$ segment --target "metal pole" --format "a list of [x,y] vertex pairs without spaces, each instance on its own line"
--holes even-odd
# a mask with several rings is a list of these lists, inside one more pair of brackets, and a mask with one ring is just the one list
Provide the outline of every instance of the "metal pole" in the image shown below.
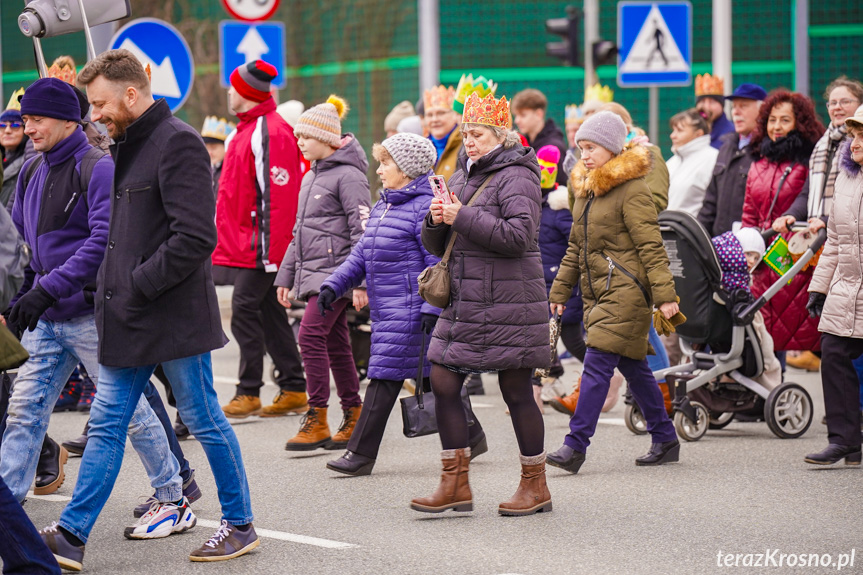
[[796,0],[795,5],[793,37],[795,72],[794,81],[795,87],[795,91],[804,95],[809,95],[810,74],[809,49],[809,37],[808,33],[809,23],[809,0]]
[[440,42],[439,19],[439,7],[438,0],[418,0],[418,21],[419,43],[420,72],[419,77],[419,94],[439,83],[440,79]]
[[599,40],[599,0],[584,0],[584,17],[583,15],[585,44],[584,49],[584,83],[585,91],[599,81],[596,72],[593,60],[593,43]]
[[47,66],[42,49],[40,39],[34,36],[33,39],[34,46],[38,72],[39,72],[39,77],[42,78],[46,77],[47,73]]
[[79,9],[80,9],[87,47],[88,61],[95,59],[96,54],[92,37],[87,17],[83,0],[78,0]]
[[649,139],[651,143],[658,146],[659,138],[658,126],[659,122],[659,90],[657,86],[649,86]]
[[713,36],[712,53],[712,75],[721,77],[724,81],[726,93],[733,92],[732,63],[732,6],[731,0],[713,0],[712,9],[713,17],[712,32]]
[[[0,39],[0,105],[5,105],[6,101],[3,86],[3,72],[2,43],[2,39]],[[2,6],[0,6],[0,22],[2,22]]]

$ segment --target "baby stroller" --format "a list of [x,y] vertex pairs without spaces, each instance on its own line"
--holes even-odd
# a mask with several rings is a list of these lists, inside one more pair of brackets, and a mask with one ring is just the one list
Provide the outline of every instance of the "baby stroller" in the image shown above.
[[[691,358],[691,362],[654,372],[655,379],[667,381],[672,401],[672,415],[677,434],[688,442],[700,439],[709,428],[717,429],[726,426],[736,413],[753,411],[763,405],[763,415],[770,430],[780,438],[797,438],[804,434],[811,424],[813,409],[811,397],[802,386],[787,381],[770,391],[752,379],[761,375],[764,366],[760,342],[752,326],[754,315],[812,259],[826,240],[826,233],[823,229],[801,258],[759,298],[741,298],[740,290],[731,295],[720,287],[721,269],[709,235],[700,223],[688,213],[677,211],[663,211],[658,219],[677,293],[682,295],[680,307],[688,320],[677,329],[683,354]],[[639,434],[647,432],[643,416],[635,403],[628,396],[624,422],[630,430]],[[722,382],[722,375],[731,378],[734,382]],[[766,242],[775,233],[765,232]]]

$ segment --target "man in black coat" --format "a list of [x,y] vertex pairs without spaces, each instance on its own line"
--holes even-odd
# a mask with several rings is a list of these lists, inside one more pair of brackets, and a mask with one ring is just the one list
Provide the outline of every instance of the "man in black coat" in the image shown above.
[[756,125],[761,103],[766,96],[766,91],[757,84],[741,84],[728,99],[732,101],[733,111],[732,115],[735,132],[724,134],[711,181],[707,188],[703,205],[697,218],[713,238],[732,229],[733,222],[741,221],[748,171],[755,158],[749,144]]
[[[228,560],[252,550],[259,542],[253,527],[249,490],[238,441],[219,405],[213,382],[210,352],[226,344],[209,260],[216,243],[215,207],[208,153],[197,131],[173,116],[165,100],[153,100],[147,74],[135,56],[127,50],[110,50],[88,63],[77,79],[86,86],[94,120],[103,123],[115,143],[111,149],[115,167],[107,248],[99,273],[96,297],[96,321],[99,337],[100,388],[92,407],[88,448],[84,452],[72,501],[65,508],[58,524],[40,532],[62,566],[80,570],[86,540],[112,489],[122,462],[127,428],[134,405],[159,363],[172,383],[180,416],[203,447],[213,471],[222,507],[223,523],[213,537],[189,556],[192,561]],[[166,525],[176,533],[192,527],[183,523],[187,500],[176,502],[178,517],[165,516]]]
[[561,154],[558,169],[557,183],[564,186],[567,184],[568,175],[563,168],[563,163],[568,149],[563,132],[552,119],[546,117],[548,105],[547,97],[537,89],[526,89],[517,93],[513,98],[511,105],[515,123],[519,131],[527,140],[530,147],[536,152],[541,148],[547,145],[552,145],[558,148]]

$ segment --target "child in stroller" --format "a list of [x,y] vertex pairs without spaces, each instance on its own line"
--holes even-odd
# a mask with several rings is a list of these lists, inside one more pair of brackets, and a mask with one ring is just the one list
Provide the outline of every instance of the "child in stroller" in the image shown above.
[[[677,329],[685,355],[691,358],[689,363],[654,372],[656,380],[665,378],[672,390],[674,422],[678,435],[688,441],[700,439],[709,428],[721,428],[729,423],[735,413],[749,411],[763,402],[764,418],[772,432],[780,438],[795,438],[803,435],[811,423],[813,409],[810,395],[799,384],[787,382],[771,387],[776,382],[770,354],[762,350],[769,342],[758,334],[757,312],[810,261],[825,239],[822,233],[800,259],[761,296],[755,300],[748,290],[738,288],[731,291],[723,288],[723,280],[749,283],[743,276],[739,258],[736,268],[723,273],[719,257],[707,232],[690,214],[666,210],[659,217],[660,229],[669,258],[677,292],[685,295],[679,307],[689,320]],[[625,421],[629,429],[636,433],[642,433],[643,421],[637,405],[627,398]],[[751,232],[743,232],[744,242],[734,236],[742,252],[752,251],[751,262],[757,263],[762,246],[750,247]],[[732,242],[726,237],[718,242],[724,245]]]

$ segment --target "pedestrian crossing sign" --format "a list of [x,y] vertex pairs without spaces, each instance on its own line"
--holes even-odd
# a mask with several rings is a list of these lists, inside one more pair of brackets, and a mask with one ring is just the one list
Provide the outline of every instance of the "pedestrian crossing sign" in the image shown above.
[[686,86],[691,84],[692,45],[692,7],[689,1],[659,2],[654,3],[625,1],[618,3],[618,83],[621,87]]

